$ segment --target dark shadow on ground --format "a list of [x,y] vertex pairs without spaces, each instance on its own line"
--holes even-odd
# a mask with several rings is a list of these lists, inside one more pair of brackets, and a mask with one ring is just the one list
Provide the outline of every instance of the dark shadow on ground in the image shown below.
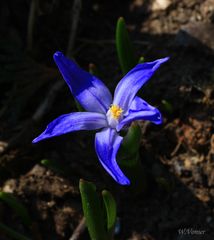
[[[7,8],[11,15],[6,15],[9,20],[8,28],[4,27],[4,31],[11,41],[4,40],[0,47],[1,105],[6,107],[1,113],[1,130],[0,141],[7,143],[25,127],[25,134],[7,151],[0,156],[1,187],[9,187],[26,205],[37,222],[45,239],[68,239],[78,222],[81,215],[80,197],[78,191],[78,182],[80,177],[95,182],[99,189],[107,188],[113,192],[118,202],[118,213],[121,223],[121,230],[116,239],[172,240],[199,239],[208,240],[214,239],[213,199],[214,195],[214,165],[213,161],[214,147],[212,135],[213,131],[213,67],[214,57],[212,49],[185,33],[175,34],[157,34],[141,33],[140,29],[142,20],[146,22],[147,15],[143,15],[142,19],[138,20],[131,34],[138,57],[144,55],[146,60],[153,60],[161,57],[170,56],[170,61],[158,71],[148,84],[139,93],[145,100],[159,107],[164,117],[164,124],[158,127],[151,124],[141,123],[143,135],[142,139],[141,154],[142,163],[146,172],[148,190],[141,194],[135,194],[131,189],[117,186],[100,166],[94,151],[94,133],[75,133],[46,141],[36,146],[31,146],[31,139],[44,128],[46,124],[59,115],[76,110],[72,97],[66,87],[59,92],[53,106],[39,123],[30,125],[28,121],[52,84],[59,76],[53,71],[50,80],[50,72],[46,69],[40,68],[44,62],[50,66],[54,66],[50,56],[55,50],[66,50],[67,25],[60,29],[69,12],[64,8],[68,7],[65,2],[51,14],[47,13],[38,19],[38,24],[44,23],[41,29],[37,28],[36,36],[41,36],[35,43],[36,49],[30,54],[34,61],[29,63],[29,54],[23,53],[23,44],[19,45],[19,41],[24,38],[25,30],[21,29],[23,21],[18,14],[14,14],[14,5]],[[121,75],[117,61],[114,43],[114,28],[117,17],[121,15],[127,16],[127,22],[133,26],[136,17],[128,9],[129,1],[125,1],[124,5],[115,2],[114,8],[106,1],[97,8],[86,3],[76,42],[75,56],[82,67],[87,68],[88,64],[93,61],[103,73],[102,77],[106,84],[113,90]],[[20,230],[20,222],[5,205],[1,205],[1,221]],[[66,168],[67,174],[59,174],[38,164],[43,158],[58,162],[62,168]],[[65,14],[57,25],[55,15],[58,10]],[[34,86],[33,91],[27,87],[37,80],[46,83]],[[164,99],[171,105],[171,110],[167,109]],[[58,31],[52,32],[50,26],[55,27],[56,23]],[[20,98],[32,91],[25,99]],[[14,26],[14,18],[19,20]],[[52,33],[46,35],[45,29]],[[22,227],[20,231],[27,232]],[[16,38],[10,37],[15,33]],[[83,239],[88,239],[84,234]]]

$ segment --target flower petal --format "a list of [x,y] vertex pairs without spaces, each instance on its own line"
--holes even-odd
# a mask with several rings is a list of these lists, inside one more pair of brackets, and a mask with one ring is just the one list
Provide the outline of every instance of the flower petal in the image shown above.
[[95,148],[100,162],[107,172],[113,177],[115,181],[122,185],[126,185],[130,184],[130,182],[128,178],[123,174],[116,161],[116,155],[121,143],[123,138],[117,134],[115,130],[110,128],[106,128],[101,131],[102,132],[96,133],[95,140]]
[[113,104],[117,105],[124,110],[124,113],[127,112],[133,99],[138,91],[151,77],[154,73],[160,66],[160,65],[165,62],[169,59],[167,56],[166,58],[155,60],[157,61],[149,62],[145,63],[136,65],[133,69],[124,76],[118,84],[115,90]]
[[145,101],[139,97],[136,96],[132,102],[128,113],[126,117],[117,125],[116,129],[119,131],[122,129],[124,125],[128,125],[129,124],[133,121],[138,120],[147,120],[152,122],[156,124],[161,124],[162,122],[162,118],[161,114],[158,109],[150,105]]
[[74,96],[78,101],[87,111],[92,112],[97,112],[106,113],[109,107],[112,102],[112,97],[110,92],[103,82],[98,79],[98,78],[83,70],[73,61],[67,58],[60,52],[56,52],[54,55],[54,59],[64,79],[68,85],[71,91]]
[[104,114],[99,113],[81,112],[74,112],[76,113],[71,113],[63,115],[54,120],[48,125],[46,129],[43,133],[33,140],[33,143],[39,142],[39,141],[56,136],[62,135],[71,132],[81,130],[93,130],[105,127],[107,126],[106,118]]
[[132,111],[130,112],[139,111],[143,111],[152,110],[156,108],[154,107],[149,104],[144,100],[141,98],[137,96],[135,96],[135,97],[132,101],[130,107],[129,112]]

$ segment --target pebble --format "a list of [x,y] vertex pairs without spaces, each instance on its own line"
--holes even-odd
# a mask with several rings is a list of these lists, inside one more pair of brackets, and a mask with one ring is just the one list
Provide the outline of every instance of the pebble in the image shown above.
[[4,191],[2,192],[13,193],[16,187],[16,180],[14,179],[10,179],[6,181],[2,189]]
[[154,0],[151,7],[151,10],[154,11],[166,10],[171,4],[173,2],[170,0]]
[[0,153],[1,153],[7,148],[8,144],[7,142],[1,141],[0,142]]

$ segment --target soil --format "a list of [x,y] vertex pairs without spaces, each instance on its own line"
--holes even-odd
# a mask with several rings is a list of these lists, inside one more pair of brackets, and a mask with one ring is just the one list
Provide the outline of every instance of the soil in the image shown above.
[[[40,1],[38,15],[35,21],[33,49],[26,51],[26,38],[29,1],[18,1],[12,0],[1,4],[1,15],[2,23],[0,30],[2,37],[0,47],[0,81],[1,91],[0,102],[1,106],[0,117],[0,186],[2,191],[13,193],[27,208],[34,223],[33,234],[4,202],[0,202],[0,221],[32,239],[68,240],[82,219],[82,208],[78,186],[80,178],[94,182],[98,190],[107,189],[111,191],[117,201],[118,211],[118,232],[114,239],[145,240],[179,240],[198,239],[209,240],[214,239],[214,134],[213,130],[214,110],[214,67],[213,40],[214,4],[212,0],[127,1],[84,1],[82,8],[73,55],[82,68],[88,69],[88,63],[94,63],[102,74],[102,79],[112,91],[122,76],[118,63],[114,41],[116,20],[121,16],[125,18],[138,58],[142,56],[148,61],[170,55],[170,61],[159,69],[150,81],[138,94],[146,100],[159,108],[165,121],[160,127],[146,122],[138,122],[142,128],[142,141],[140,149],[141,162],[145,170],[146,188],[136,192],[132,187],[124,187],[117,185],[99,164],[94,149],[94,132],[81,132],[60,136],[35,145],[31,144],[32,139],[40,133],[51,120],[64,113],[76,111],[74,100],[66,86],[59,90],[52,106],[38,122],[33,122],[32,117],[38,107],[43,101],[52,85],[60,76],[52,59],[52,54],[57,50],[66,51],[70,25],[69,25],[72,1]],[[41,162],[44,158],[58,164],[61,171],[45,166]],[[79,239],[90,239],[86,229]],[[9,240],[7,236],[1,233],[0,240]],[[161,7],[154,7],[154,2],[162,2]]]

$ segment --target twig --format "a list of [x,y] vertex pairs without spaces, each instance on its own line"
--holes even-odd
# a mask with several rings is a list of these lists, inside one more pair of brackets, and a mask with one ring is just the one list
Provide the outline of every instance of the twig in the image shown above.
[[172,151],[170,155],[172,156],[170,157],[174,157],[180,148],[183,142],[183,140],[181,137],[178,142],[173,151]]
[[32,119],[34,120],[32,121],[39,122],[41,120],[44,115],[52,105],[56,97],[58,92],[60,91],[64,84],[63,80],[55,82],[55,83],[51,88],[46,96],[45,100],[42,102],[33,115]]
[[[52,105],[54,101],[55,97],[60,90],[63,86],[63,81],[59,81],[61,82],[56,82],[52,87],[48,93],[46,98],[44,102],[38,107],[32,118],[33,120],[37,122],[41,120],[43,116],[47,111]],[[68,42],[67,50],[66,54],[68,57],[71,56],[73,50],[76,34],[81,8],[81,0],[74,0],[73,6],[71,12],[71,25],[70,36]],[[35,1],[37,0],[32,0]]]
[[84,231],[86,227],[86,225],[85,218],[83,217],[74,231],[72,235],[69,239],[70,240],[78,240],[80,236]]
[[82,5],[82,4],[81,0],[74,0],[73,6],[71,12],[71,27],[70,31],[68,44],[66,54],[69,57],[73,56],[72,55],[74,44],[76,36],[78,23],[79,21],[80,13]]
[[[65,83],[61,80],[62,81],[57,81],[51,88],[46,96],[45,100],[40,104],[34,113],[32,117],[33,118],[28,119],[26,123],[21,132],[20,132],[14,137],[10,140],[7,146],[3,150],[0,154],[0,155],[4,154],[13,147],[19,144],[23,144],[23,139],[27,139],[30,137],[35,126],[35,123],[39,122],[51,107],[54,102],[57,95],[59,91],[60,91],[64,84]],[[67,52],[66,56],[71,56],[71,52],[72,53],[75,40],[77,27],[80,14],[81,6],[81,0],[75,0],[73,4],[72,11],[71,27],[70,36],[68,43]],[[37,6],[38,0],[32,0],[30,14],[29,13],[28,34],[28,46],[32,47],[32,38],[34,19]]]
[[38,0],[32,0],[31,2],[29,14],[28,20],[27,37],[27,49],[28,51],[32,50],[33,42],[33,34],[35,19],[37,14],[38,4]]
[[41,121],[43,117],[48,111],[51,107],[53,104],[58,93],[62,88],[65,82],[61,81],[57,81],[51,88],[48,93],[45,99],[39,106],[36,110],[31,118],[27,120],[22,129],[18,134],[11,138],[8,144],[0,151],[0,155],[2,155],[15,146],[28,142],[32,136],[31,136],[35,128],[35,124]]
[[[81,7],[82,5],[81,0],[74,0],[74,1],[71,12],[71,27],[66,54],[69,57],[71,57],[74,45],[76,34],[78,24],[80,15]],[[55,97],[60,90],[63,86],[64,85],[63,81],[59,81],[61,82],[56,82],[52,87],[47,95],[46,99],[45,100],[37,109],[32,118],[33,120],[37,122],[41,120],[43,116],[47,111],[52,105],[54,101]]]

